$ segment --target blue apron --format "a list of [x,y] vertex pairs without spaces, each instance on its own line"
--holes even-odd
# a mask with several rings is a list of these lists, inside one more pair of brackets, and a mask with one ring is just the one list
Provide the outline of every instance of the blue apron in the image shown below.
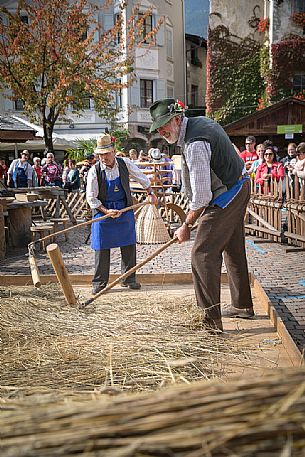
[[16,188],[20,188],[27,187],[28,185],[28,181],[27,177],[26,172],[28,165],[26,165],[26,168],[20,166],[16,166],[14,171],[13,174],[13,180]]
[[[99,250],[131,245],[136,243],[135,220],[133,211],[131,210],[114,219],[110,218],[92,224],[91,229],[91,248],[95,250]],[[120,176],[114,180],[106,180],[106,185],[107,189],[105,202],[103,202],[103,206],[108,209],[122,209],[126,207],[126,196],[121,184]],[[102,212],[94,216],[94,219],[103,216]]]

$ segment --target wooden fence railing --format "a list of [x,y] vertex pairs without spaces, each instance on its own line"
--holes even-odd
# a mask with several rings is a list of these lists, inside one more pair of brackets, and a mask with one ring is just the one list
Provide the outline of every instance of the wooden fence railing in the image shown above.
[[283,181],[272,181],[269,185],[266,182],[263,188],[259,186],[251,179],[251,196],[247,211],[246,219],[245,223],[246,233],[279,242],[288,242],[288,244],[305,247],[305,200],[304,196],[305,188],[305,181],[297,178],[291,178],[287,176]]
[[[297,178],[292,180],[288,177],[283,181],[272,181],[269,186],[266,184],[263,189],[257,186],[253,180],[251,180],[251,196],[248,207],[245,222],[246,233],[266,239],[272,240],[278,242],[287,242],[292,245],[305,247],[305,181]],[[159,195],[160,205],[159,210],[162,217],[169,225],[183,221],[188,208],[189,202],[185,194],[169,192],[163,192]],[[85,193],[78,192],[67,194],[66,201],[75,218],[86,219],[91,218],[91,212],[85,197]],[[54,200],[50,200],[45,212],[50,217],[54,217],[56,206]],[[146,193],[136,192],[133,196],[140,202],[146,198]],[[67,217],[66,209],[62,206],[60,209],[60,217]]]

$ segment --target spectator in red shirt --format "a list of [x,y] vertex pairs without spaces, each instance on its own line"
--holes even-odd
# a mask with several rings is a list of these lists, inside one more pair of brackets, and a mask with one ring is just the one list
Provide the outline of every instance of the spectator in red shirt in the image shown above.
[[38,157],[34,157],[33,160],[33,170],[35,174],[34,173],[33,183],[34,187],[35,187],[43,186],[43,176],[41,164],[41,159]]
[[62,187],[62,169],[61,165],[57,164],[55,161],[54,154],[49,152],[46,157],[46,164],[42,166],[42,171],[46,187],[47,186],[58,186]]
[[256,138],[253,136],[248,136],[246,139],[245,143],[246,149],[242,152],[240,153],[240,157],[242,158],[245,163],[246,167],[247,171],[251,166],[253,162],[259,158],[258,156],[255,148],[256,144]]
[[270,190],[271,180],[276,181],[283,180],[285,175],[283,164],[277,161],[275,152],[273,148],[274,147],[270,147],[265,150],[264,155],[264,160],[262,164],[258,166],[255,178],[255,182],[260,185],[263,193],[267,189],[268,193]]

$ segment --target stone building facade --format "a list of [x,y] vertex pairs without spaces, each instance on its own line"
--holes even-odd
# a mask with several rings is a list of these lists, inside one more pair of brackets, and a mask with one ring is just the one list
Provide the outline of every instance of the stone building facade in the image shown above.
[[185,35],[186,49],[186,79],[187,97],[186,102],[189,109],[189,115],[204,115],[205,111],[206,78],[206,57],[207,43],[206,39],[197,35],[187,34]]
[[[134,70],[134,82],[127,89],[123,89],[117,96],[117,105],[120,109],[116,123],[116,127],[129,129],[130,143],[141,149],[147,147],[154,138],[148,133],[151,122],[149,111],[149,107],[153,101],[166,97],[174,97],[186,101],[186,80],[184,18],[184,0],[134,0],[130,0],[125,11],[125,21],[132,13],[133,7],[139,3],[139,15],[152,6],[152,12],[145,25],[146,29],[153,28],[161,17],[165,18],[156,36],[155,44],[135,49],[133,66]],[[68,140],[73,140],[77,138],[89,138],[96,137],[107,128],[113,127],[105,119],[101,118],[95,110],[93,100],[88,98],[87,107],[80,116],[73,114],[72,109],[66,113],[69,123],[58,121],[54,131]],[[113,0],[112,7],[99,13],[98,19],[103,29],[111,28],[114,22],[122,0]],[[0,95],[0,114],[16,114],[22,117],[22,100],[12,101]],[[14,11],[18,2],[14,0],[5,0],[1,3]],[[103,4],[104,0],[94,0],[98,4]],[[126,81],[131,77],[127,76]]]

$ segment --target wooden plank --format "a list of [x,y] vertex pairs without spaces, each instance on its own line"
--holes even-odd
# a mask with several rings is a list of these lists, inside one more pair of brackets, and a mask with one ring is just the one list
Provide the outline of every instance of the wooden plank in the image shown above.
[[282,341],[282,343],[285,348],[293,366],[300,366],[303,362],[303,357],[284,324],[282,320],[278,315],[277,311],[271,303],[267,295],[262,286],[253,274],[253,291],[255,295],[259,298],[264,307],[265,311],[269,317],[277,332]]
[[266,234],[280,236],[281,234],[279,231],[271,230],[267,228],[255,225],[256,224],[245,224],[245,228],[248,229],[250,229],[260,233],[263,232]]
[[[192,273],[170,273],[148,274],[143,274],[139,273],[137,277],[140,283],[149,285],[152,284],[190,284],[193,282],[192,277]],[[19,286],[32,285],[32,279],[31,275],[2,275],[0,278],[0,286]],[[70,274],[69,277],[72,285],[85,286],[91,285],[91,283],[93,276],[85,274]],[[57,278],[56,275],[40,275],[41,283],[43,285],[57,282]],[[221,282],[228,285],[228,278],[227,273],[223,272],[221,275]],[[110,274],[109,283],[115,280],[121,275],[117,274]],[[250,284],[253,281],[251,273],[249,275]]]
[[270,224],[261,217],[255,213],[255,212],[248,208],[247,207],[247,212],[250,214],[256,219],[264,226],[271,230],[272,231],[274,231],[274,234],[279,235],[280,235],[280,233],[274,226]]
[[284,232],[284,235],[288,238],[292,238],[292,239],[300,241],[305,242],[305,236],[296,234],[294,233],[288,232]]
[[39,195],[34,193],[17,193],[16,195],[16,199],[17,201],[26,202],[31,202],[35,201],[39,199]]

